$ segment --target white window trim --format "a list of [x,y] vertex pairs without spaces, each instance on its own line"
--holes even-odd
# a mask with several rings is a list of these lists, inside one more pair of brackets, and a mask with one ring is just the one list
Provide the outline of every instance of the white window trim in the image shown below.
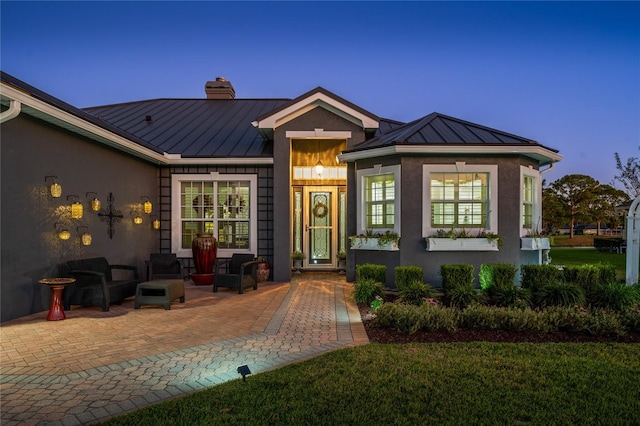
[[400,183],[401,173],[401,165],[396,165],[388,166],[376,165],[372,168],[362,169],[357,171],[357,192],[358,196],[357,213],[357,232],[360,234],[366,234],[366,227],[365,188],[365,177],[377,175],[394,173],[394,190],[395,194],[394,205],[394,228],[375,228],[374,232],[384,233],[386,231],[394,232],[400,235],[401,201],[401,188]]
[[[463,162],[456,162],[455,164],[445,165],[441,165],[423,164],[423,206],[424,204],[422,228],[423,237],[430,237],[434,235],[439,228],[435,228],[431,227],[431,194],[430,173],[489,173],[489,185],[488,189],[489,205],[489,216],[488,223],[484,230],[488,232],[498,233],[498,165],[491,165],[467,164]],[[475,230],[479,228],[470,228],[469,230]],[[460,230],[464,228],[454,228]]]
[[522,208],[524,201],[524,180],[525,176],[533,177],[535,180],[535,186],[533,193],[534,198],[533,202],[532,217],[532,222],[534,229],[538,228],[538,232],[542,226],[541,222],[542,214],[542,184],[541,173],[537,170],[530,166],[520,166],[520,188],[519,192],[520,194],[519,201],[520,199],[519,210],[519,224],[521,232],[520,235],[525,238],[530,229],[524,227],[522,212]]
[[[258,240],[258,219],[257,175],[253,174],[221,174],[217,172],[213,172],[205,174],[172,174],[171,201],[172,220],[171,235],[171,242],[172,252],[179,257],[193,257],[191,248],[185,249],[181,248],[181,224],[180,195],[181,183],[184,181],[248,181],[250,186],[250,193],[249,202],[250,210],[249,214],[250,226],[250,244],[248,249],[218,249],[217,257],[230,257],[234,253],[251,253],[257,256]],[[217,226],[214,231],[216,236],[218,231]]]

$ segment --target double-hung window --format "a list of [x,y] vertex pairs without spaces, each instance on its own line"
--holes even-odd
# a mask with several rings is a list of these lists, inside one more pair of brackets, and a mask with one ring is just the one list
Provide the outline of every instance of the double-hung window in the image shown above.
[[497,165],[467,165],[462,162],[455,165],[423,165],[424,179],[423,192],[425,207],[423,214],[423,231],[427,237],[439,230],[462,229],[476,229],[497,232]]
[[191,255],[191,243],[198,233],[211,233],[217,239],[219,255],[229,255],[235,252],[256,252],[257,247],[256,194],[256,177],[252,175],[223,175],[216,173],[201,175],[172,175],[172,250],[180,256],[187,257]]
[[358,232],[364,233],[368,230],[383,232],[388,230],[399,233],[400,193],[399,189],[400,165],[383,167],[379,166],[369,169],[362,169],[358,171],[357,191],[360,196],[359,211],[357,224]]
[[520,193],[521,207],[521,216],[520,220],[521,226],[521,235],[525,236],[539,233],[541,226],[541,207],[540,203],[541,197],[540,176],[539,171],[529,167],[521,166],[521,189]]

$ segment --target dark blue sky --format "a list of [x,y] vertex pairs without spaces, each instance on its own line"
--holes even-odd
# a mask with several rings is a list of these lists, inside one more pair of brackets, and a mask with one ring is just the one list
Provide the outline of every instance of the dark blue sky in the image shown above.
[[565,159],[546,177],[549,182],[571,173],[587,174],[608,184],[616,173],[614,151],[624,158],[640,155],[640,2],[170,2],[15,2],[1,1],[1,69],[73,105],[83,107],[157,98],[204,98],[204,83],[221,75],[232,81],[238,98],[295,97],[319,85],[380,116],[409,122],[435,111],[526,137],[559,150]]

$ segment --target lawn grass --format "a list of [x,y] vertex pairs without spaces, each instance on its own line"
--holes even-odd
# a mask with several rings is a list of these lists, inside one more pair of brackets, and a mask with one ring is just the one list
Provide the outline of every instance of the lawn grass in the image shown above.
[[593,248],[580,248],[552,247],[549,254],[551,258],[551,264],[558,265],[570,265],[591,264],[605,262],[613,264],[616,270],[616,275],[617,279],[624,281],[626,276],[626,254],[621,254],[605,252],[601,252]]
[[248,381],[235,380],[183,397],[154,405],[103,423],[109,425],[250,425],[297,424],[356,425],[389,424],[409,425],[422,424],[482,425],[511,424],[549,425],[618,424],[640,424],[640,347],[632,344],[516,344],[479,342],[472,343],[382,345],[374,344],[342,349],[275,370],[246,377]]

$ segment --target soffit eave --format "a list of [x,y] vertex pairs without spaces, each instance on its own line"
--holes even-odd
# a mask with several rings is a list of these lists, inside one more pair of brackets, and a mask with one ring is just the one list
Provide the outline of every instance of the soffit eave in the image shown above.
[[541,146],[516,146],[512,145],[506,146],[468,146],[464,145],[452,146],[443,145],[441,146],[407,146],[394,145],[388,146],[356,151],[344,152],[337,156],[340,162],[354,162],[358,160],[395,155],[427,155],[431,154],[440,155],[522,155],[536,160],[541,166],[561,161],[563,157],[559,154],[551,150]]

